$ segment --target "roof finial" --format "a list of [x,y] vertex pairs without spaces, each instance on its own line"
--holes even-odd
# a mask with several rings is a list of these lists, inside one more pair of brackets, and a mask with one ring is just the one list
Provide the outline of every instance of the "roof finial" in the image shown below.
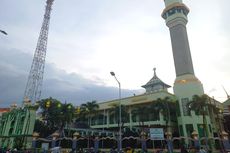
[[156,76],[156,68],[154,66],[153,71],[154,69],[154,76]]

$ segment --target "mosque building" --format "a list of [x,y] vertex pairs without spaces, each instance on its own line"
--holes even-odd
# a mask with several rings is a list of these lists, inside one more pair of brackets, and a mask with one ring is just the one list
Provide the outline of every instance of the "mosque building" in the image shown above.
[[[120,104],[126,108],[129,116],[123,126],[131,128],[136,126],[140,126],[138,122],[142,117],[133,112],[140,106],[143,110],[142,114],[146,113],[143,124],[147,127],[164,127],[165,132],[167,131],[165,127],[169,126],[170,131],[181,136],[189,137],[194,130],[198,132],[200,136],[204,136],[203,132],[203,120],[202,115],[197,115],[194,111],[190,111],[188,104],[192,99],[194,95],[200,96],[204,94],[203,86],[200,80],[195,76],[188,39],[186,25],[188,21],[187,16],[189,12],[189,8],[180,0],[164,0],[165,8],[162,13],[162,16],[165,21],[170,33],[174,62],[176,74],[176,78],[173,87],[174,94],[168,92],[167,90],[170,86],[161,81],[156,74],[156,69],[154,69],[154,75],[152,79],[141,87],[146,88],[146,92],[143,94],[105,102],[99,104],[101,113],[99,117],[95,116],[95,125],[91,125],[92,128],[110,128],[117,127],[117,123],[115,121],[115,116],[111,115],[111,109],[115,106]],[[164,100],[166,97],[171,100],[167,101],[173,103],[176,105],[175,110],[169,110],[169,114],[177,118],[171,118],[168,122],[162,111],[158,112],[153,107],[151,111],[145,112],[145,107],[150,109],[154,102],[160,99]],[[213,137],[220,129],[216,126],[217,120],[214,115],[210,112],[206,117],[209,135]],[[219,108],[222,108],[222,104],[218,102],[213,98],[209,98],[209,103]],[[103,117],[106,121],[100,124],[96,124],[96,122],[102,120]]]

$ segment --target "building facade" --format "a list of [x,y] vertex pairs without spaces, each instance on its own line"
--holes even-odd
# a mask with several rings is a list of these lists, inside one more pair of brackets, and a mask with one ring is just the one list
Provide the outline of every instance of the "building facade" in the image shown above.
[[36,107],[28,106],[23,107],[25,108],[17,108],[17,106],[16,105],[12,105],[10,111],[2,114],[0,118],[0,147],[11,148],[21,147],[25,148],[29,148],[31,147],[32,139],[32,134],[34,129],[36,114]]
[[[105,129],[113,128],[117,128],[119,120],[117,114],[113,110],[121,104],[124,108],[122,114],[122,121],[123,127],[131,129],[137,127],[166,127],[166,121],[161,110],[154,110],[154,103],[159,99],[163,99],[167,96],[170,100],[170,102],[176,105],[176,97],[167,90],[170,86],[166,84],[159,79],[156,74],[155,69],[154,70],[154,76],[143,86],[147,91],[143,94],[139,95],[135,95],[131,97],[128,97],[105,102],[99,104],[99,114],[92,118],[92,122],[91,128],[107,128]],[[175,126],[177,122],[173,121],[169,122],[169,126]],[[137,109],[143,109],[143,113],[138,113],[142,111]]]
[[[99,103],[99,109],[97,113],[91,119],[90,123],[90,127],[95,129],[118,130],[118,126],[119,118],[118,114],[113,111],[120,105],[125,108],[122,111],[122,128],[124,133],[127,128],[140,133],[142,129],[159,128],[163,128],[165,133],[167,132],[171,132],[173,136],[178,136],[191,137],[191,135],[194,130],[197,131],[200,137],[204,137],[203,126],[203,120],[202,115],[196,115],[195,111],[190,111],[187,105],[181,105],[181,103],[176,95],[168,92],[169,85],[166,84],[157,77],[155,69],[154,70],[154,76],[146,84],[142,86],[146,89],[146,92],[142,94],[115,100]],[[210,137],[216,136],[219,131],[219,124],[217,116],[210,111],[206,111],[209,113],[205,115],[207,121]],[[223,109],[223,107],[221,103],[212,98],[209,98],[208,103],[217,107]],[[157,103],[162,102],[163,104],[166,99],[166,107],[159,109]],[[190,102],[191,98],[185,101]],[[167,113],[169,111],[170,119]],[[174,107],[169,107],[173,104]]]

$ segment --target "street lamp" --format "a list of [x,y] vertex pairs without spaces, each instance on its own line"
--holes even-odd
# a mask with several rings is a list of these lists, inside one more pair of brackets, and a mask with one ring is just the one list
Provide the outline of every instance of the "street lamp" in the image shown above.
[[8,33],[2,30],[0,30],[0,32],[4,34],[4,35],[8,35],[6,34]]
[[117,78],[116,77],[114,72],[110,72],[111,76],[113,76],[117,82],[119,86],[119,139],[118,144],[119,142],[118,149],[120,151],[122,151],[122,142],[121,138],[122,140],[121,133],[121,85]]

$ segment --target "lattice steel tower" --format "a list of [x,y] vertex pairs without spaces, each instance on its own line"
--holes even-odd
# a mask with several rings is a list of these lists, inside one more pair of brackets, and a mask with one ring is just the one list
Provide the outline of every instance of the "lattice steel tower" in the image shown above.
[[45,13],[41,29],[37,44],[35,52],[29,75],[27,82],[25,91],[24,96],[24,100],[28,98],[31,102],[35,102],[39,100],[40,100],[41,92],[42,88],[43,76],[45,64],[45,60],[47,47],[48,33],[49,25],[51,10],[52,5],[54,0],[47,0],[46,3]]

